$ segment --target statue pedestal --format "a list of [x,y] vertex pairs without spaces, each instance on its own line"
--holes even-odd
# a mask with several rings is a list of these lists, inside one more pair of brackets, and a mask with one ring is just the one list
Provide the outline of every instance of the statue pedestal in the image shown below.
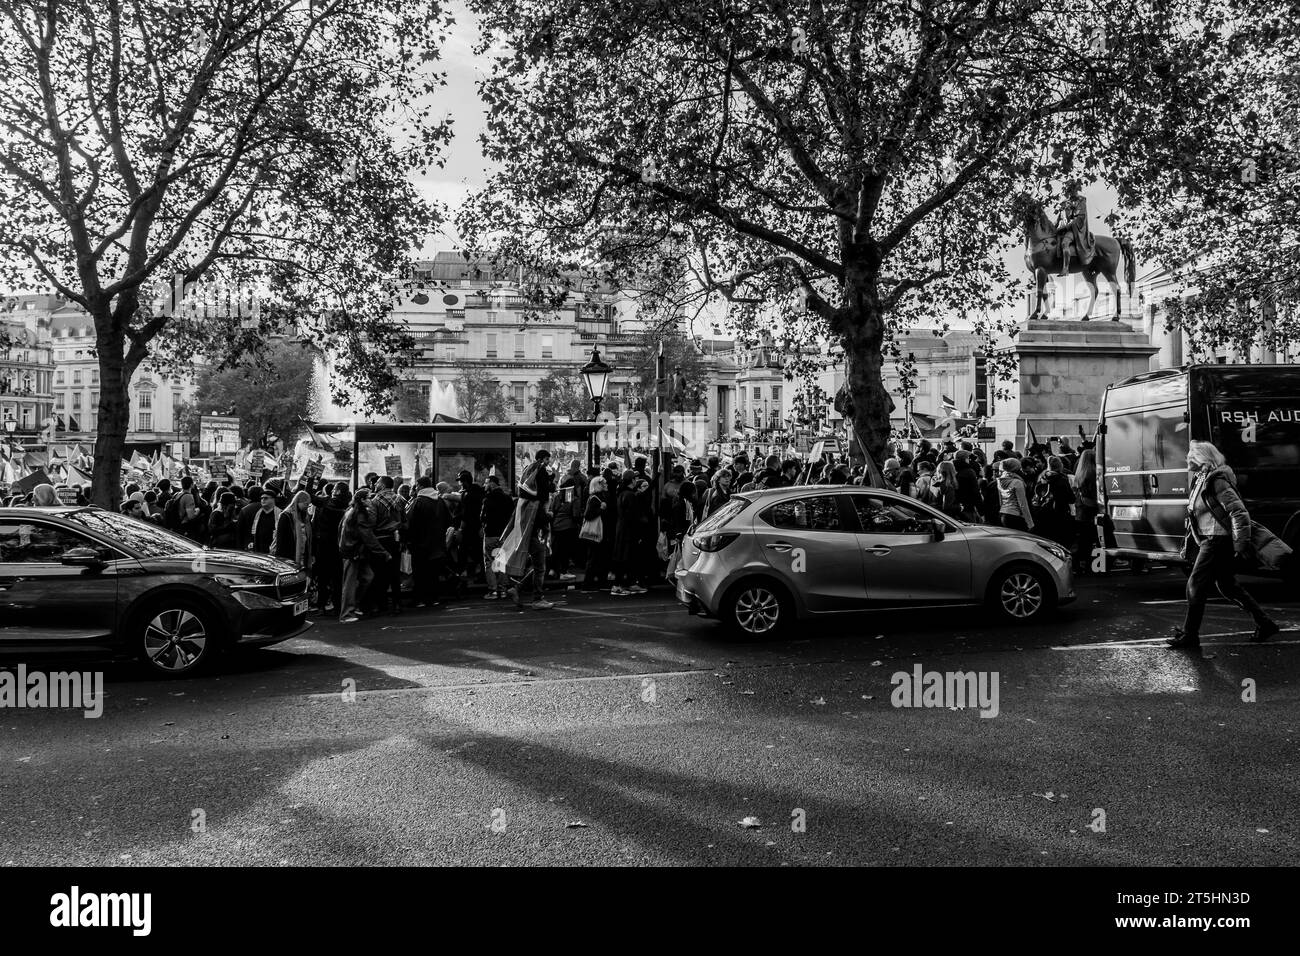
[[1066,436],[1076,448],[1079,425],[1090,438],[1096,428],[1102,395],[1107,385],[1150,370],[1150,358],[1160,349],[1150,343],[1150,337],[1130,324],[1142,321],[1136,315],[1125,320],[1025,320],[995,344],[993,357],[1015,356],[1019,367],[1009,383],[996,380],[990,368],[989,387],[1010,387],[1009,399],[994,399],[989,417],[996,430],[997,441],[1012,440],[1021,451],[1027,447],[1030,426],[1038,440],[1045,442],[1049,436]]

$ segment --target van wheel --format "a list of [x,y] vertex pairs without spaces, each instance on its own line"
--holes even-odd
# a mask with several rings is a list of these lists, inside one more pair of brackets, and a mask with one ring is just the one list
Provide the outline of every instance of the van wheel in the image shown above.
[[1035,623],[1043,619],[1054,607],[1055,597],[1052,587],[1044,573],[1036,568],[1026,565],[1017,565],[998,572],[990,583],[987,595],[988,606],[1003,622],[1021,624]]
[[218,654],[222,636],[214,614],[201,601],[182,595],[159,598],[150,602],[133,616],[129,629],[129,638],[138,658],[152,675],[166,679],[191,677],[206,670]]
[[782,636],[788,631],[793,615],[793,605],[783,589],[769,581],[762,579],[753,579],[739,583],[728,596],[722,610],[722,616],[728,627],[735,636],[750,639],[766,639]]

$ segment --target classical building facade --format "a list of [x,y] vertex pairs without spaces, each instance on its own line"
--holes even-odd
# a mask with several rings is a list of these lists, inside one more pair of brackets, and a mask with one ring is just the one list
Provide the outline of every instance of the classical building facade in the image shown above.
[[[448,251],[419,263],[412,277],[414,285],[393,315],[415,336],[417,353],[409,387],[430,403],[431,412],[458,413],[448,389],[469,369],[480,369],[500,382],[506,401],[507,420],[520,423],[537,420],[538,384],[555,369],[575,372],[591,358],[593,347],[599,347],[602,358],[614,367],[602,408],[617,415],[633,409],[628,394],[640,385],[634,368],[646,342],[647,323],[638,319],[635,300],[615,291],[570,293],[559,307],[542,311],[531,309],[521,293],[522,276],[515,270],[494,270],[489,262],[466,260],[460,252]],[[735,370],[729,360],[729,346],[696,340],[695,346],[710,375],[703,407],[684,411],[708,415],[711,440],[730,429]]]
[[11,419],[16,423],[15,440],[27,443],[36,442],[53,412],[54,401],[53,384],[55,375],[48,323],[49,308],[58,306],[60,301],[51,296],[14,296],[3,300],[0,313],[0,422]]

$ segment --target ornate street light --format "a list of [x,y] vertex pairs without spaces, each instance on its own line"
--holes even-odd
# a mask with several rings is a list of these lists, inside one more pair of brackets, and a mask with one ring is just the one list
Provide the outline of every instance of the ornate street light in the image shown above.
[[599,416],[601,409],[601,403],[605,393],[608,380],[614,368],[601,359],[598,347],[593,347],[591,360],[579,369],[589,394],[595,406],[595,416]]
[[11,436],[16,432],[18,424],[16,420],[11,417],[7,417],[4,421],[4,430],[7,436]]

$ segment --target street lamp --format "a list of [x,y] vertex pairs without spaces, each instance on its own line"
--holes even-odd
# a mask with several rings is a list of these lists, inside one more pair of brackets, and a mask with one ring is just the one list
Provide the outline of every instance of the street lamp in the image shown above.
[[579,369],[582,376],[589,395],[595,406],[595,416],[599,416],[601,409],[601,403],[605,393],[607,384],[613,368],[601,359],[598,347],[593,347],[591,360]]

